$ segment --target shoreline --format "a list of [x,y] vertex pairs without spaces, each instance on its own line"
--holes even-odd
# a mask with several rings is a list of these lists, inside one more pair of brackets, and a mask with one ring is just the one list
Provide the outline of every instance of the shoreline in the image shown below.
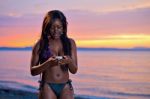
[[[38,93],[36,92],[31,92],[15,89],[1,88],[0,89],[0,99],[38,99]],[[109,99],[111,98],[101,97],[91,96],[81,95],[75,95],[75,99]]]
[[[38,99],[38,89],[34,87],[27,85],[25,85],[21,83],[10,81],[6,81],[0,80],[0,99]],[[75,93],[75,99],[111,99],[107,97],[98,97],[94,96],[82,95],[76,95]]]

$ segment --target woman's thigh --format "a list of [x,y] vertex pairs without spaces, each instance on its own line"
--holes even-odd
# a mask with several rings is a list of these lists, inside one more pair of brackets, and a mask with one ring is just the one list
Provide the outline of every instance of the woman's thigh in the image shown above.
[[44,84],[43,88],[41,88],[41,91],[39,93],[39,99],[57,99],[56,96],[52,90],[49,86],[48,84]]
[[61,93],[60,98],[61,99],[74,99],[74,92],[73,87],[68,84],[66,84]]

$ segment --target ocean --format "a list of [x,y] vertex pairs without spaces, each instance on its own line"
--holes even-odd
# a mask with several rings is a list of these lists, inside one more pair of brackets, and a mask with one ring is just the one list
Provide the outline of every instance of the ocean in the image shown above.
[[[88,96],[92,97],[96,96],[97,98],[105,97],[109,99],[150,99],[150,51],[94,51],[90,50],[86,51],[82,50],[78,50],[78,72],[75,74],[70,74],[70,78],[71,78],[73,82],[72,83],[74,87],[75,94],[80,95]],[[31,76],[30,71],[30,69],[31,51],[0,51],[0,86],[5,87],[10,87],[12,88],[25,90],[33,92],[37,92],[38,90],[39,82],[38,84],[39,76]]]

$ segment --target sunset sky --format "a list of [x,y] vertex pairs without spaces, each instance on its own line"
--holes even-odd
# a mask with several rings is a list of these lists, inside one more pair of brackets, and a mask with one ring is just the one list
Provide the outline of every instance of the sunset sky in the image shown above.
[[56,9],[60,10],[64,13],[67,18],[68,24],[68,35],[75,40],[78,47],[103,47],[110,48],[108,47],[121,48],[147,47],[150,47],[150,0],[52,0],[1,0],[0,7],[0,47],[20,47],[31,46],[39,39],[41,32],[42,22],[45,15],[48,11]]

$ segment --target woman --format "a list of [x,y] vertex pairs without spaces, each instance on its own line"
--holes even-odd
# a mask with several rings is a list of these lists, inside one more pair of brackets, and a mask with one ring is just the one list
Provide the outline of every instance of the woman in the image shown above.
[[74,99],[73,95],[74,95],[73,87],[72,86],[71,81],[69,78],[69,71],[73,74],[75,74],[76,73],[78,69],[77,62],[77,54],[75,41],[67,36],[67,22],[66,18],[62,12],[58,10],[53,10],[49,12],[48,12],[45,17],[43,23],[41,36],[37,43],[33,46],[31,62],[30,71],[31,69],[31,75],[36,76],[34,75],[42,74],[42,78],[40,84],[39,99]]

